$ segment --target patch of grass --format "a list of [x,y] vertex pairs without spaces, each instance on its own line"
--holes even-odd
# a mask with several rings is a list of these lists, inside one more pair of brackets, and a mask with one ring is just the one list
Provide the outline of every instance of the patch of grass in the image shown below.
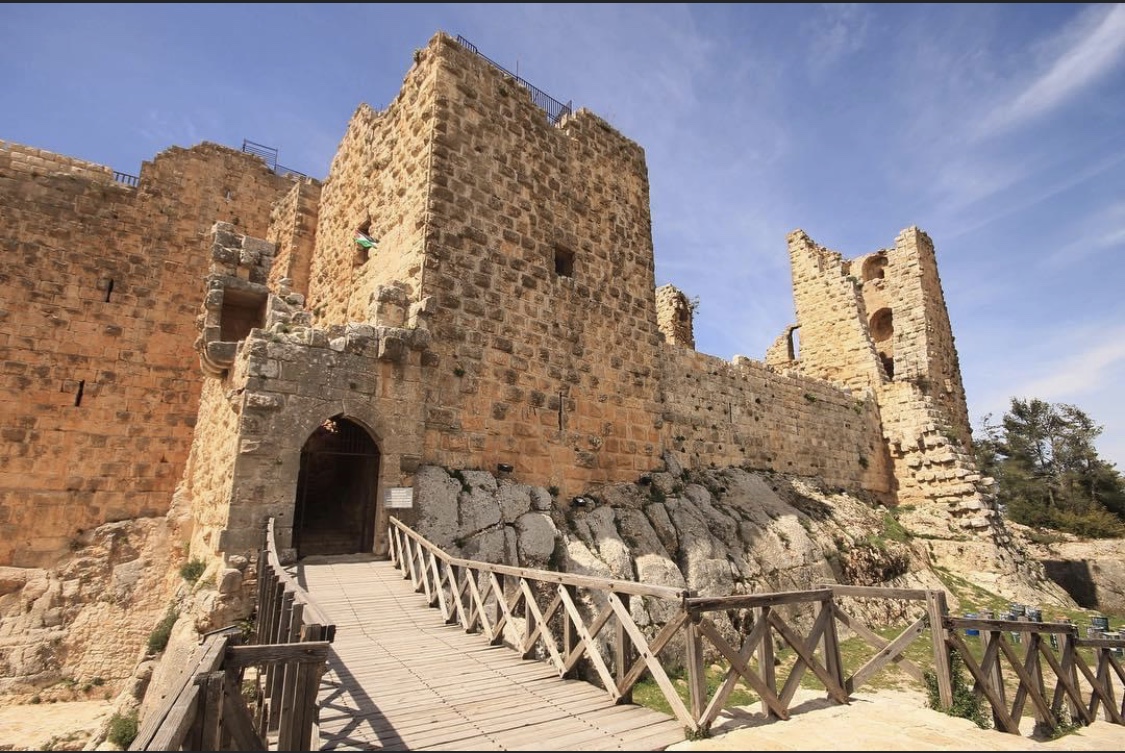
[[202,575],[206,569],[206,565],[205,561],[197,557],[193,557],[182,565],[179,571],[182,578],[188,583],[194,585]]
[[139,727],[138,718],[138,713],[135,709],[126,714],[116,713],[110,718],[108,725],[107,740],[117,745],[123,750],[127,750],[137,735]]
[[162,652],[166,647],[168,643],[172,629],[179,616],[178,610],[170,607],[165,615],[149,635],[147,646],[148,653],[155,654]]

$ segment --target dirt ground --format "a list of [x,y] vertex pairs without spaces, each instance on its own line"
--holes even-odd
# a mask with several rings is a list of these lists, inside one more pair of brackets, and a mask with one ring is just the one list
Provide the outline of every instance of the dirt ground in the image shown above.
[[[838,705],[811,691],[800,690],[794,700],[792,717],[787,721],[767,720],[756,707],[737,709],[717,720],[710,739],[678,743],[667,750],[823,750],[878,751],[967,750],[990,751],[1125,751],[1125,727],[1103,721],[1053,740],[1037,740],[1031,737],[1034,721],[1026,717],[1023,737],[979,728],[971,722],[927,709],[923,693],[885,690],[856,694],[849,705]],[[113,706],[106,701],[86,701],[0,706],[0,750],[83,750],[111,712]]]
[[0,750],[83,750],[112,713],[112,703],[104,701],[62,702],[0,706]]
[[1092,725],[1054,740],[1037,740],[1031,737],[1035,725],[1032,718],[1024,717],[1020,736],[979,728],[968,720],[949,716],[926,707],[926,698],[921,692],[884,690],[857,693],[849,705],[838,705],[811,691],[800,690],[794,700],[791,717],[788,721],[767,720],[756,707],[735,710],[732,716],[721,716],[714,725],[712,738],[675,744],[667,750],[814,750],[883,751],[887,750],[1068,751],[1125,751],[1125,727],[1100,720]]

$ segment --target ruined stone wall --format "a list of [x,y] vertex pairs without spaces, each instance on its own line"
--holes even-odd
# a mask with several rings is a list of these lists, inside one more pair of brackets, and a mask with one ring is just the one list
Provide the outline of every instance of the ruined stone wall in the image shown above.
[[766,365],[740,357],[733,363],[695,352],[669,348],[663,360],[663,434],[668,445],[677,452],[681,464],[688,468],[720,468],[730,466],[818,477],[830,486],[886,494],[892,490],[889,463],[882,439],[878,406],[869,393],[854,394],[824,381],[794,374],[781,374]]
[[6,143],[0,146],[0,278],[6,291],[0,313],[0,564],[41,567],[70,552],[70,543],[82,532],[106,522],[164,513],[184,468],[196,416],[199,388],[197,360],[191,346],[207,255],[202,232],[218,217],[266,232],[271,203],[288,188],[288,181],[273,175],[258,159],[215,145],[170,149],[143,165],[137,188],[115,183],[110,169]]
[[661,339],[656,321],[647,171],[642,149],[584,110],[553,126],[527,92],[488,63],[446,37],[438,37],[424,53],[437,68],[435,112],[436,129],[424,293],[435,300],[434,347],[441,359],[431,383],[427,425],[426,458],[446,467],[513,465],[517,474],[577,491],[588,482],[628,478],[658,462],[655,396],[659,388],[654,358]]
[[925,394],[933,399],[941,412],[946,427],[960,437],[964,446],[969,447],[971,442],[971,428],[968,416],[966,398],[948,312],[940,280],[933,244],[928,236],[915,226],[902,232],[896,239],[891,258],[896,271],[891,279],[899,293],[894,307],[905,314],[908,324],[902,330],[911,340],[900,344],[901,349],[909,361],[909,369],[902,374],[904,378],[920,377],[919,385]]
[[665,285],[655,289],[658,325],[666,343],[678,345],[694,349],[695,345],[693,330],[693,306],[684,293],[671,285]]
[[295,182],[289,192],[273,209],[267,240],[276,245],[275,257],[268,279],[270,289],[276,291],[280,289],[280,280],[288,278],[293,291],[307,296],[311,264],[314,255],[321,187],[318,183],[307,181]]
[[883,379],[878,357],[867,330],[867,312],[855,277],[850,274],[850,264],[838,253],[817,244],[802,231],[794,231],[788,238],[795,303],[800,330],[800,360],[802,372],[812,376],[839,383],[858,390],[874,386]]
[[[309,307],[319,325],[343,324],[349,321],[399,326],[404,322],[379,320],[373,298],[380,287],[398,286],[408,302],[420,299],[424,229],[429,194],[442,190],[440,184],[431,184],[430,155],[435,143],[433,110],[435,66],[413,66],[398,96],[382,113],[362,104],[351,119],[323,186],[315,253],[309,290]],[[379,244],[376,249],[364,250],[355,241],[355,233],[362,228]]]

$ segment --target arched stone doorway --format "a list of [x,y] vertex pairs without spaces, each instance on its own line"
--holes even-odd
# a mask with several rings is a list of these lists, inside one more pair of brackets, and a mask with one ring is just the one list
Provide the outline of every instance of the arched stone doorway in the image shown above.
[[301,453],[294,517],[293,544],[298,556],[363,553],[373,551],[380,455],[377,445],[363,427],[341,416],[336,416],[325,421],[307,439]]

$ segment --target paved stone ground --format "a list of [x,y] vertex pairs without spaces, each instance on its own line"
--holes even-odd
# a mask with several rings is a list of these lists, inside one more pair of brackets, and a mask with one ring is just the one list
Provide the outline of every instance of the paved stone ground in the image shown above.
[[927,708],[924,694],[911,691],[881,691],[855,694],[851,705],[839,705],[824,699],[822,694],[801,690],[796,697],[789,721],[766,720],[756,706],[733,712],[738,716],[718,718],[710,739],[675,744],[666,750],[737,750],[900,751],[949,750],[1003,751],[1011,750],[1048,751],[1062,750],[1125,751],[1125,727],[1101,721],[1055,740],[1035,740],[1030,736],[1034,726],[1034,719],[1024,718],[1025,736],[1018,736],[979,728],[968,720],[952,717]]

